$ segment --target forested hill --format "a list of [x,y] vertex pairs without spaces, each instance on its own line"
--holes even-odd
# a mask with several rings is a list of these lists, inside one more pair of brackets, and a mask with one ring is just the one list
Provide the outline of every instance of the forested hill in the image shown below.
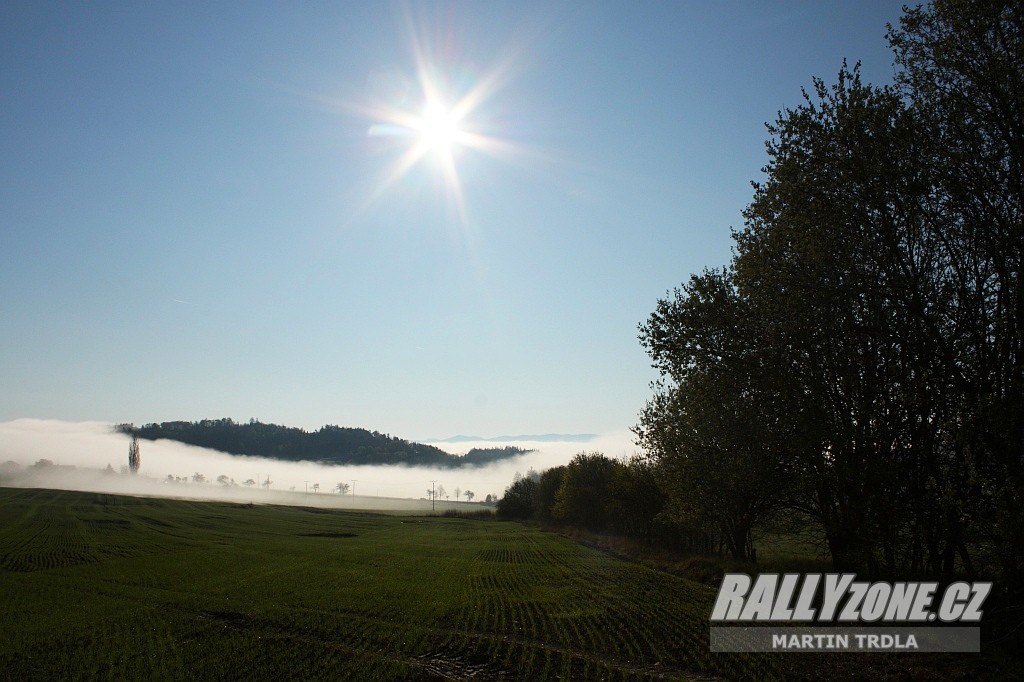
[[192,422],[178,421],[148,424],[140,427],[129,424],[118,425],[116,430],[150,440],[167,439],[218,450],[229,454],[259,456],[292,461],[306,460],[341,465],[400,465],[445,467],[478,466],[520,455],[528,451],[513,446],[471,450],[462,456],[454,455],[433,446],[415,443],[375,431],[327,425],[312,433],[298,428],[258,422],[236,423],[230,418]]

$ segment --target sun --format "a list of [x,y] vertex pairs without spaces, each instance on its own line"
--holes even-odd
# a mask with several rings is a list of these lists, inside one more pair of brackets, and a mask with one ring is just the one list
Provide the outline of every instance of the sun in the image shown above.
[[368,135],[398,141],[407,140],[404,151],[391,166],[390,170],[370,199],[374,199],[420,164],[427,164],[441,179],[440,185],[454,205],[463,222],[468,220],[458,165],[460,153],[465,150],[492,152],[499,146],[497,140],[479,132],[471,119],[484,94],[480,89],[473,89],[452,104],[441,94],[442,88],[428,79],[420,83],[422,90],[422,107],[382,107],[370,111],[379,122],[371,125]]
[[514,74],[520,50],[513,50],[489,69],[482,71],[448,57],[449,45],[443,50],[435,49],[411,17],[407,17],[414,71],[383,70],[375,76],[373,97],[367,101],[348,103],[345,107],[370,122],[366,135],[376,140],[368,149],[386,159],[379,179],[361,204],[368,207],[404,179],[411,180],[410,186],[428,187],[454,208],[460,223],[467,227],[471,224],[462,176],[479,170],[481,156],[505,159],[532,157],[521,144],[510,137],[502,125],[506,105],[497,96]]
[[413,125],[414,129],[419,137],[419,144],[424,147],[424,151],[428,151],[445,156],[452,154],[464,140],[465,135],[460,127],[461,116],[454,110],[439,100],[431,100],[425,105],[421,118]]

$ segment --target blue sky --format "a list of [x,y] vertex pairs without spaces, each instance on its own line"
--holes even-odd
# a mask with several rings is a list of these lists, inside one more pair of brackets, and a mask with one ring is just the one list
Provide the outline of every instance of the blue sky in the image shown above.
[[[412,4],[373,2],[277,3],[2,3],[0,25],[0,417],[143,422],[228,416],[314,428],[326,423],[370,428],[408,438],[558,432],[609,432],[633,426],[655,375],[637,339],[637,328],[666,292],[703,268],[721,266],[730,256],[731,236],[764,162],[765,123],[799,100],[814,75],[831,81],[845,59],[862,62],[867,81],[889,83],[893,73],[884,24],[899,20],[900,2],[761,2],[569,3],[516,1]],[[459,189],[455,192],[442,153],[428,152],[402,174],[395,170],[418,136],[368,134],[397,112],[420,115],[424,78],[453,102],[476,94],[459,125],[491,142],[452,148]]]

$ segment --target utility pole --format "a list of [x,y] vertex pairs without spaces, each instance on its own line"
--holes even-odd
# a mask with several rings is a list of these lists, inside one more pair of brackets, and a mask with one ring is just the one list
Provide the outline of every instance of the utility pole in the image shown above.
[[436,480],[429,481],[432,483],[431,493],[432,511],[435,509],[435,498],[436,500],[435,486]]
[[352,484],[352,491],[353,501],[354,503],[355,495],[355,483],[357,482],[356,478],[351,480]]
[[304,494],[308,494],[308,485],[309,481],[304,481]]

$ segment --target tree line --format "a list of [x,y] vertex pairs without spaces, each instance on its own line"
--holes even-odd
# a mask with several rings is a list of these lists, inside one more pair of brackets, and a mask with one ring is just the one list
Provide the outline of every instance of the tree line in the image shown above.
[[862,82],[858,66],[843,66],[833,84],[817,80],[798,106],[783,111],[769,128],[768,159],[727,266],[702,272],[662,300],[641,329],[640,340],[662,376],[635,429],[667,494],[666,517],[702,527],[722,538],[735,558],[751,558],[753,531],[780,513],[803,515],[821,525],[836,569],[884,575],[994,575],[1019,590],[1024,583],[1024,404],[1022,257],[1024,242],[1024,13],[1021,2],[936,0],[931,6],[906,9],[897,27],[888,27],[897,74],[894,86],[878,87]]
[[658,545],[695,553],[707,553],[714,550],[714,539],[702,529],[669,518],[663,514],[668,498],[658,480],[655,464],[647,458],[637,457],[624,461],[609,458],[601,453],[578,453],[568,464],[537,472],[531,469],[524,477],[518,474],[497,503],[496,513],[499,518],[535,521],[539,523],[572,526],[600,533],[611,533]]
[[474,448],[459,457],[433,446],[412,442],[389,435],[364,429],[327,425],[312,433],[298,428],[264,423],[254,419],[242,424],[226,418],[194,421],[174,421],[148,424],[138,427],[131,424],[121,424],[116,429],[134,437],[152,440],[167,439],[238,455],[260,456],[291,461],[305,460],[340,465],[397,465],[443,467],[481,466],[529,452],[518,447]]

